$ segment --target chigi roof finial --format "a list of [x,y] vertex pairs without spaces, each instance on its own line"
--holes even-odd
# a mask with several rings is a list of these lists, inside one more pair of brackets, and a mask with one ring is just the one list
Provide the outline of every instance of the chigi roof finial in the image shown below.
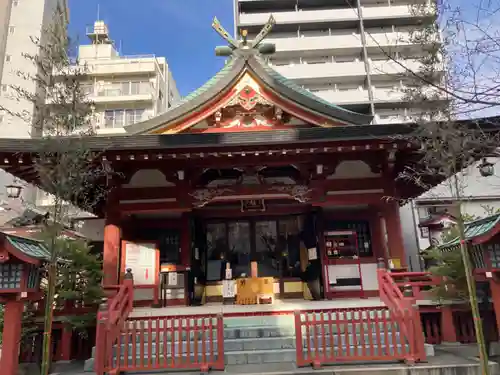
[[216,55],[221,56],[229,56],[238,52],[246,54],[258,53],[268,55],[275,52],[275,45],[270,43],[261,43],[271,31],[276,22],[272,14],[267,22],[253,41],[249,45],[248,38],[248,30],[241,30],[240,34],[242,38],[241,42],[236,41],[224,28],[215,16],[213,21],[212,26],[222,38],[228,42],[229,46],[222,46],[216,47]]

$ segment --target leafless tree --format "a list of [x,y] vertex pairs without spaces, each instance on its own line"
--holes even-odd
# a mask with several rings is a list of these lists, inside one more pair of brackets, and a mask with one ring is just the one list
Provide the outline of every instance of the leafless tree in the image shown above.
[[51,25],[42,31],[43,38],[31,38],[38,52],[34,54],[24,54],[24,58],[31,62],[34,68],[31,72],[21,71],[16,73],[22,80],[22,84],[10,86],[11,98],[14,102],[25,102],[28,109],[32,107],[35,111],[9,109],[7,105],[3,109],[8,115],[25,120],[32,128],[32,136],[37,138],[39,147],[33,155],[33,170],[37,187],[50,194],[52,202],[48,209],[49,217],[45,224],[42,237],[51,256],[47,264],[47,277],[45,291],[44,336],[41,375],[47,375],[49,371],[53,309],[58,281],[58,262],[66,255],[60,239],[65,224],[74,211],[74,204],[84,211],[92,211],[106,193],[105,188],[99,188],[111,172],[100,160],[98,153],[88,147],[87,139],[94,134],[93,121],[93,103],[89,100],[85,91],[85,83],[88,72],[87,66],[72,58],[72,41],[67,37],[65,15],[59,10],[54,14]]

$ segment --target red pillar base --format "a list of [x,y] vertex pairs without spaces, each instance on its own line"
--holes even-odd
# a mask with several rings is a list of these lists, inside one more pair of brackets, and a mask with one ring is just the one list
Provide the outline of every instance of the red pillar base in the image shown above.
[[451,306],[442,306],[441,311],[441,324],[442,338],[443,342],[454,343],[458,342]]
[[22,317],[24,306],[24,302],[13,300],[7,302],[5,305],[4,316],[4,320],[2,352],[0,362],[0,366],[2,375],[17,375],[19,364],[19,351],[21,336]]

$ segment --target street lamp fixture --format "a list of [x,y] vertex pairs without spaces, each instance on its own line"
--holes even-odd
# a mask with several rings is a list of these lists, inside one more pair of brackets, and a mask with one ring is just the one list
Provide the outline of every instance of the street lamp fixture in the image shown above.
[[489,162],[486,158],[483,158],[481,164],[478,166],[481,176],[486,177],[492,176],[494,173],[494,164]]
[[14,198],[16,199],[20,197],[23,188],[21,185],[15,184],[11,184],[6,186],[6,191],[8,199],[9,198]]

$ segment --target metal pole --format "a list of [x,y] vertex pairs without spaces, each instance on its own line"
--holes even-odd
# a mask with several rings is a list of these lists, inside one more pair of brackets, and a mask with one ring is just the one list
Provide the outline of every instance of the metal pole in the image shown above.
[[479,352],[480,366],[482,375],[489,375],[488,355],[486,349],[481,319],[477,300],[476,285],[473,273],[473,268],[470,259],[465,233],[465,227],[462,216],[461,207],[461,198],[458,187],[458,178],[455,174],[454,178],[454,187],[457,194],[457,202],[455,207],[456,211],[456,216],[459,233],[461,257],[464,264],[465,274],[474,326]]

